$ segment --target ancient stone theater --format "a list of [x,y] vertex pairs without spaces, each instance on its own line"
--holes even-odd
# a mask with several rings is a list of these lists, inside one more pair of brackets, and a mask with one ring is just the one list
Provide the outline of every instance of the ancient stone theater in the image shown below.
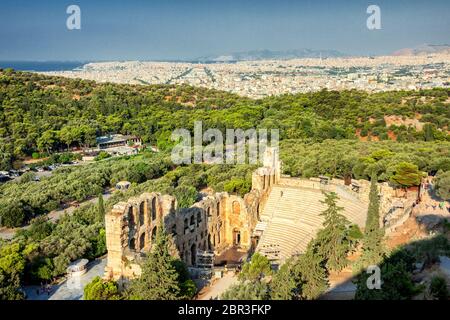
[[[367,214],[369,185],[367,181],[346,181],[324,177],[303,179],[281,175],[281,164],[278,157],[277,149],[267,147],[262,166],[252,174],[252,189],[243,198],[237,195],[221,192],[207,195],[189,208],[179,209],[176,200],[173,196],[156,193],[144,193],[125,202],[117,203],[105,218],[108,257],[105,277],[109,279],[124,280],[139,276],[142,257],[151,249],[157,230],[163,222],[167,233],[171,235],[172,247],[172,254],[182,259],[190,268],[192,273],[210,263],[212,268],[215,264],[227,262],[228,257],[235,257],[235,253],[244,253],[259,252],[267,257],[274,264],[280,265],[290,256],[303,253],[308,243],[322,226],[323,216],[319,214],[325,209],[323,192],[335,192],[339,197],[338,205],[344,208],[343,213],[349,221],[363,228]],[[388,229],[408,215],[415,199],[397,195],[387,184],[380,184],[379,189],[381,204],[380,224]],[[211,262],[205,262],[205,257],[211,257]]]

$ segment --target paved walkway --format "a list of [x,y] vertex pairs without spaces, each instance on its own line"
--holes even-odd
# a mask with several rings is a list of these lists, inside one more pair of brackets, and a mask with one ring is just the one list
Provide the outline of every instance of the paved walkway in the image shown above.
[[318,299],[323,300],[353,300],[357,289],[357,285],[353,283],[353,278],[351,273],[344,282],[332,284],[328,290]]
[[[67,208],[63,209],[59,209],[52,211],[51,212],[47,214],[47,216],[51,222],[57,222],[62,215],[66,213],[70,215],[71,214],[78,208],[85,205],[89,203],[96,204],[97,204],[98,200],[98,197],[94,197],[92,198],[84,201],[79,204],[79,206],[71,206]],[[103,197],[104,201],[108,200],[111,196],[112,194],[108,191],[103,194]]]
[[80,277],[79,283],[70,280],[66,280],[60,284],[52,286],[50,294],[45,293],[37,294],[37,290],[39,290],[40,286],[30,286],[24,287],[28,300],[82,300],[83,298],[84,288],[94,277],[98,276],[103,277],[107,260],[108,259],[104,258],[100,260],[95,260],[91,262],[88,266],[88,270],[85,274]]
[[[66,213],[70,215],[74,212],[74,210],[89,203],[97,204],[98,200],[98,197],[94,197],[84,201],[79,204],[79,206],[71,206],[67,208],[61,208],[50,212],[46,215],[51,222],[55,223],[59,220],[62,215]],[[3,228],[5,227],[0,228],[0,239],[9,240],[13,238],[18,230],[26,230],[31,226],[29,225],[19,228]],[[104,201],[108,200],[112,195],[111,191],[106,191],[103,195]]]
[[215,299],[219,297],[232,285],[238,282],[238,279],[236,275],[235,276],[233,272],[228,272],[221,278],[215,281],[211,286],[203,288],[200,293],[198,297],[198,300],[206,300]]

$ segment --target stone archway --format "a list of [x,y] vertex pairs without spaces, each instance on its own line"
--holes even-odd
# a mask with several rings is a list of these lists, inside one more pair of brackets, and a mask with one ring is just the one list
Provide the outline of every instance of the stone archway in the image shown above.
[[151,241],[154,242],[156,238],[157,230],[157,226],[155,226],[152,230],[151,237]]
[[240,229],[239,231],[236,227],[234,230],[233,228],[233,245],[236,246],[240,246],[241,242],[241,234]]
[[196,265],[196,259],[197,251],[196,244],[193,244],[191,247],[191,265],[194,266]]
[[135,228],[136,224],[136,221],[135,216],[133,211],[134,211],[132,206],[131,205],[128,209],[128,224],[130,231]]
[[197,227],[199,227],[202,221],[202,216],[200,211],[198,212],[197,213],[197,222],[196,220],[197,224]]
[[136,250],[136,243],[135,238],[131,238],[129,241],[129,249],[132,250]]
[[145,232],[143,232],[140,237],[139,240],[139,251],[142,251],[144,249],[145,245],[145,240],[146,236]]
[[152,221],[156,219],[156,197],[154,197],[152,198],[151,207],[151,213]]
[[145,206],[145,202],[141,202],[139,206],[139,225],[141,226],[145,224],[144,220]]
[[133,206],[130,206],[128,209],[128,246],[130,250],[135,251],[137,243],[136,238],[137,238],[136,231],[137,227],[136,224],[136,220],[135,211]]

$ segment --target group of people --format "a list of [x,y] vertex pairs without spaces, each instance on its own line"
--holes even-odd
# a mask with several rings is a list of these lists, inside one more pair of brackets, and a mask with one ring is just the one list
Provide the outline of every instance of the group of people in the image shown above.
[[[443,210],[447,210],[449,214],[450,212],[450,206],[445,203],[447,202],[443,201],[438,202],[440,201],[432,200],[431,198],[426,202],[424,203],[425,209],[429,210],[431,207],[434,211],[438,209]],[[423,188],[429,192],[431,193],[433,191],[433,187],[434,187],[431,179],[427,179],[423,184]]]
[[429,205],[431,204],[425,204],[425,208],[428,209],[431,207],[434,211],[435,210],[438,208],[442,210],[446,209],[450,214],[450,206],[446,206],[444,201],[441,202],[434,202],[436,203]]
[[51,296],[50,295],[52,291],[52,287],[48,284],[45,284],[45,286],[42,282],[40,288],[36,289],[36,294],[38,295],[47,293],[47,296]]

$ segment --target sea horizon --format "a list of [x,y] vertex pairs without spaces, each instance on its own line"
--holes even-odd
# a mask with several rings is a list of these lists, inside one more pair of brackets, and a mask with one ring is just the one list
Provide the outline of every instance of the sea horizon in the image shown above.
[[11,68],[18,71],[33,71],[37,72],[60,71],[68,71],[76,69],[81,67],[90,62],[86,61],[0,61],[0,69],[4,69]]

